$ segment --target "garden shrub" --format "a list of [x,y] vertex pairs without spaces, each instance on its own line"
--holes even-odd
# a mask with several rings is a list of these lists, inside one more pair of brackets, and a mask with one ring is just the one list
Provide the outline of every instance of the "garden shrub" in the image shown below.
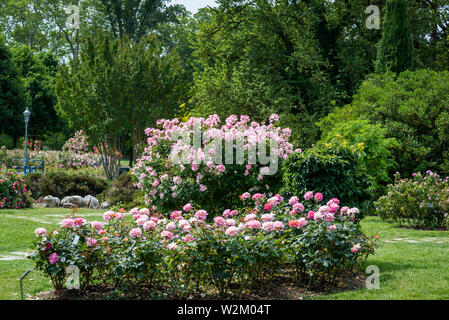
[[107,201],[113,206],[120,204],[124,209],[130,209],[135,206],[134,200],[135,201],[138,195],[138,188],[134,185],[131,174],[127,172],[124,172],[114,181],[109,189],[105,191],[104,198]]
[[334,197],[345,200],[349,204],[353,206],[368,206],[368,201],[370,196],[368,191],[371,185],[372,178],[367,173],[364,164],[361,160],[363,153],[362,147],[350,145],[346,140],[339,138],[335,138],[328,143],[317,145],[302,152],[294,152],[285,162],[283,168],[283,186],[280,193],[284,196],[289,197],[295,194],[300,194],[310,191],[322,190],[325,196],[329,198]]
[[399,145],[395,138],[385,138],[388,134],[387,129],[382,127],[380,124],[375,125],[366,120],[351,120],[342,123],[338,123],[334,126],[330,128],[326,127],[322,127],[323,134],[319,142],[320,144],[329,143],[333,139],[343,137],[349,144],[359,146],[363,151],[361,159],[365,166],[367,172],[373,179],[370,192],[373,200],[384,194],[387,184],[392,182],[389,174],[397,165],[394,160],[391,150]]
[[[109,188],[109,183],[106,179],[87,175],[72,174],[68,174],[64,172],[50,172],[45,174],[37,174],[29,179],[37,180],[38,190],[33,189],[33,194],[38,194],[41,196],[51,195],[60,198],[76,195],[82,196],[91,195],[95,196],[100,194]],[[32,185],[35,186],[36,182]]]
[[89,223],[81,217],[67,216],[53,233],[41,228],[36,229],[35,252],[29,257],[36,262],[36,267],[50,277],[55,287],[60,288],[67,276],[61,271],[72,264],[80,268],[83,289],[92,284],[113,287],[131,295],[141,288],[149,290],[155,295],[163,293],[178,297],[185,297],[195,292],[210,292],[212,287],[219,295],[231,292],[238,294],[275,281],[278,274],[292,269],[291,280],[300,285],[318,286],[335,284],[344,275],[360,269],[368,255],[374,252],[377,237],[369,238],[361,232],[357,217],[360,213],[358,209],[340,205],[340,201],[334,198],[324,203],[322,193],[307,192],[302,203],[298,197],[293,196],[287,202],[278,194],[270,198],[260,193],[251,194],[247,192],[239,197],[246,206],[237,210],[228,209],[208,223],[208,212],[202,209],[196,209],[189,203],[170,213],[170,218],[164,218],[159,212],[145,208],[133,208],[129,213],[108,211],[103,214],[104,222],[96,221]]
[[[36,172],[34,173],[30,173],[24,176],[23,178],[28,188],[31,193],[31,197],[34,199],[38,199],[41,195],[42,196],[39,185],[39,183],[42,177],[41,173]],[[47,195],[42,195],[44,196],[46,196]]]
[[22,173],[16,173],[3,167],[0,167],[0,209],[17,209],[28,208],[32,206],[32,200],[26,185]]
[[380,124],[387,129],[387,138],[395,138],[399,144],[391,150],[398,165],[398,171],[404,176],[410,176],[413,172],[429,170],[449,173],[449,71],[415,70],[417,71],[405,71],[398,75],[390,72],[373,76],[362,84],[352,103],[331,113],[321,121],[321,130],[328,130],[338,123],[344,124],[351,120],[366,119],[375,124]]
[[401,179],[399,172],[395,176],[395,183],[388,186],[387,194],[379,198],[374,204],[380,217],[386,221],[396,226],[408,226],[422,228],[433,228],[447,227],[447,219],[449,211],[449,177],[443,179],[437,174],[429,170],[423,175],[419,172],[413,174],[411,179]]
[[[281,184],[281,163],[292,151],[293,146],[288,142],[291,132],[288,128],[275,127],[274,123],[280,118],[273,113],[267,125],[251,122],[249,116],[229,116],[223,125],[218,115],[212,115],[208,118],[190,118],[187,122],[179,123],[178,119],[169,120],[161,119],[156,123],[160,128],[147,128],[144,132],[148,135],[147,146],[131,172],[135,177],[136,185],[144,191],[147,203],[155,205],[161,212],[169,212],[178,208],[187,202],[191,202],[216,216],[226,208],[237,206],[240,201],[233,196],[251,189],[276,193]],[[257,148],[257,158],[250,162],[248,154],[255,153]],[[243,159],[236,160],[239,147],[243,155]],[[226,152],[230,148],[232,157],[227,157]],[[194,137],[192,142],[192,133],[198,133],[198,139]],[[268,158],[266,162],[261,160],[263,154]],[[273,168],[273,172],[269,171],[269,167]],[[227,143],[230,147],[226,148]]]

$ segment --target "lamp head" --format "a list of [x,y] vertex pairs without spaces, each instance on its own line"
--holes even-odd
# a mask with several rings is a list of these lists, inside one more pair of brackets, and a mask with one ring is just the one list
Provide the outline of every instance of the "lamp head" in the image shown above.
[[31,113],[27,107],[26,109],[23,114],[24,114],[24,118],[26,123],[30,122],[29,121],[29,120]]

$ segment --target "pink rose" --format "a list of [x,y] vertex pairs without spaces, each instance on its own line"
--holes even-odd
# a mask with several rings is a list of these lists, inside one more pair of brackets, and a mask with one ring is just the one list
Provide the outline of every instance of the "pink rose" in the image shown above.
[[50,254],[49,258],[49,262],[52,266],[53,265],[59,261],[59,257],[57,253],[52,253],[53,254]]

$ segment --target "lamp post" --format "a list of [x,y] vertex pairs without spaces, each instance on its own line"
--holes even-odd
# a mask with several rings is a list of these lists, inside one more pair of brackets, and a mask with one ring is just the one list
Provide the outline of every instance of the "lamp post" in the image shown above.
[[24,172],[26,175],[27,171],[28,161],[27,154],[27,150],[28,142],[27,144],[28,125],[31,113],[27,107],[26,109],[23,114],[24,114],[25,124],[25,146],[24,165]]

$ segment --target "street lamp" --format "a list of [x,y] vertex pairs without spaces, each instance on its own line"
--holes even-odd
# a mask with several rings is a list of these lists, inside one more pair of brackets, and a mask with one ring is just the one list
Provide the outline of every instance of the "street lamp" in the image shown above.
[[28,142],[27,144],[28,125],[31,113],[27,107],[26,109],[23,114],[24,114],[25,124],[25,149],[24,168],[24,172],[26,175],[27,171],[28,161],[27,154],[27,150]]

